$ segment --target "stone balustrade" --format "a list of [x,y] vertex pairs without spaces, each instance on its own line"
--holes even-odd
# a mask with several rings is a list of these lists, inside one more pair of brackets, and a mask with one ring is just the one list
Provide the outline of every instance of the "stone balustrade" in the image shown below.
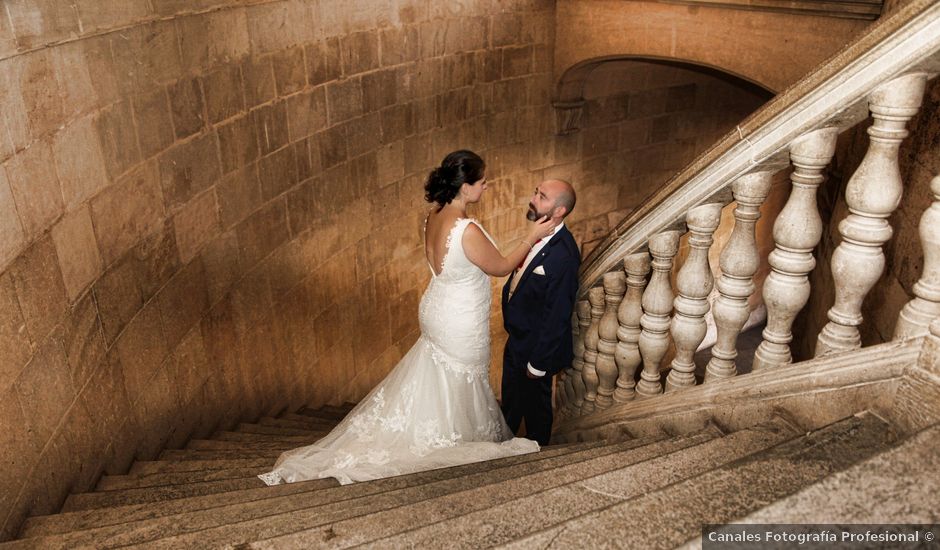
[[[687,227],[688,255],[676,262],[684,234],[674,220],[652,233],[644,243],[647,250],[625,254],[619,267],[602,275],[602,284],[588,289],[589,301],[580,301],[575,346],[576,359],[563,386],[565,404],[560,414],[573,416],[681,390],[695,384],[733,377],[738,373],[738,339],[754,308],[755,276],[762,264],[769,270],[761,294],[768,317],[751,366],[753,370],[771,369],[793,363],[794,321],[807,304],[812,291],[810,281],[824,228],[816,196],[836,149],[836,139],[845,126],[836,120],[821,120],[786,146],[790,164],[781,163],[781,151],[752,161],[752,168],[730,180],[726,186],[686,211],[682,219]],[[903,186],[899,164],[899,147],[908,132],[906,125],[919,111],[928,77],[926,72],[913,70],[873,87],[866,99],[873,121],[867,132],[871,139],[862,162],[852,173],[845,190],[846,214],[838,226],[839,237],[831,256],[831,275],[835,298],[827,315],[829,323],[818,333],[815,356],[848,351],[861,347],[862,304],[886,267],[883,248],[893,235],[892,215],[901,203]],[[920,337],[940,318],[940,174],[929,185],[930,206],[920,216],[919,233],[924,262],[911,299],[900,312],[894,330],[894,339]],[[762,259],[754,230],[776,174],[791,167],[785,205],[773,221],[773,250]],[[719,257],[720,275],[713,275],[708,253],[720,227],[724,189],[730,189],[735,202],[731,231]],[[710,310],[717,337],[707,364],[696,364],[695,357],[706,335]],[[668,369],[662,362],[674,350]],[[713,288],[717,291],[709,304]]]

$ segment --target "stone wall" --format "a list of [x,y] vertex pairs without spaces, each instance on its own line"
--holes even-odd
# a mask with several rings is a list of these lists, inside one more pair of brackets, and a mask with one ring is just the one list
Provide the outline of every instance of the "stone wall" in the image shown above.
[[[940,81],[935,79],[928,84],[921,110],[908,124],[910,135],[902,144],[900,152],[900,170],[904,191],[899,207],[889,219],[894,234],[884,247],[887,268],[865,300],[862,312],[865,320],[859,328],[863,347],[891,340],[900,310],[913,296],[913,286],[921,276],[924,263],[924,257],[918,231],[921,216],[933,201],[929,190],[930,180],[940,173]],[[830,265],[832,254],[841,240],[837,225],[848,214],[844,196],[846,184],[864,157],[869,141],[866,131],[870,123],[870,119],[841,135],[829,182],[820,190],[819,203],[825,227],[822,240],[815,252],[817,266],[810,276],[812,293],[808,306],[797,319],[794,334],[800,336],[794,340],[795,357],[804,358],[812,357],[818,333],[828,321],[826,314],[835,298]]]
[[838,51],[869,25],[869,21],[780,13],[762,12],[720,7],[695,6],[669,2],[605,0],[557,0],[557,42],[554,63],[556,82],[573,68],[601,59],[623,56],[683,60],[703,66],[718,68],[778,93]]
[[8,2],[0,19],[0,462],[0,511],[4,537],[10,536],[26,514],[52,513],[70,490],[87,490],[102,472],[121,473],[133,458],[151,458],[162,448],[281,408],[360,399],[415,339],[417,301],[429,275],[421,250],[422,184],[427,171],[453,148],[474,147],[487,157],[493,190],[477,215],[503,242],[521,237],[524,205],[536,179],[525,144],[550,132],[549,98],[553,25],[552,1],[438,3],[425,0],[365,1],[233,0],[92,2]]

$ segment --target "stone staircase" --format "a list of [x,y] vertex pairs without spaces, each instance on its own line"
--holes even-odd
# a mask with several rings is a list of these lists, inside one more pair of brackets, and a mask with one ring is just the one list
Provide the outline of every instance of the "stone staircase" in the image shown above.
[[[827,503],[836,500],[844,513],[832,515],[842,521],[857,519],[878,491],[899,495],[914,489],[928,496],[940,486],[935,467],[940,455],[940,425],[906,437],[881,415],[866,410],[810,431],[787,412],[779,409],[757,424],[733,431],[712,421],[690,433],[672,434],[662,431],[547,447],[539,453],[343,486],[331,479],[268,487],[253,476],[269,467],[281,451],[313,441],[325,434],[349,408],[324,407],[240,425],[235,431],[216,433],[212,439],[191,441],[184,450],[165,450],[156,461],[137,461],[126,475],[103,477],[94,492],[70,495],[60,514],[29,518],[18,540],[0,544],[0,548],[64,548],[141,546],[151,548],[337,548],[364,545],[383,548],[414,547],[576,547],[627,544],[632,547],[671,548],[696,539],[703,524],[797,516],[808,518],[832,510]],[[920,515],[936,520],[937,510],[923,510]],[[898,517],[910,518],[911,500]]]

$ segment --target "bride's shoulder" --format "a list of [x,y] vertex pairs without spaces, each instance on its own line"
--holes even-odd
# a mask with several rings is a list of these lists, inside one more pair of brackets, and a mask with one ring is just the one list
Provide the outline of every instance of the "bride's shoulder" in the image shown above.
[[463,223],[466,227],[465,231],[477,234],[485,234],[486,232],[481,223],[477,219],[473,218],[461,218],[458,223]]
[[464,236],[469,236],[471,240],[482,241],[484,240],[493,243],[493,239],[492,238],[480,222],[474,218],[465,218],[466,228],[464,232]]

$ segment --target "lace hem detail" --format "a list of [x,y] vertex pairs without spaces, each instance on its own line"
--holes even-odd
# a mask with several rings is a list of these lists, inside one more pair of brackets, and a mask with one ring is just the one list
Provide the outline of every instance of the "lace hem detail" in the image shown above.
[[464,376],[469,384],[488,376],[488,364],[473,365],[460,362],[450,357],[439,349],[429,340],[425,339],[425,343],[436,366],[443,368],[453,373]]
[[414,382],[404,387],[402,394],[396,402],[394,409],[388,411],[384,393],[384,388],[380,389],[373,397],[368,409],[351,420],[349,427],[359,441],[373,441],[379,430],[389,433],[399,433],[405,430],[408,420],[412,413],[414,405],[416,386]]
[[424,456],[436,449],[451,447],[455,447],[462,438],[460,434],[453,432],[449,434],[442,433],[438,421],[434,420],[427,420],[418,424],[416,428],[414,445],[410,447],[411,452],[418,456]]
[[279,485],[284,483],[283,479],[278,472],[274,471],[261,474],[257,475],[266,485],[270,486]]

